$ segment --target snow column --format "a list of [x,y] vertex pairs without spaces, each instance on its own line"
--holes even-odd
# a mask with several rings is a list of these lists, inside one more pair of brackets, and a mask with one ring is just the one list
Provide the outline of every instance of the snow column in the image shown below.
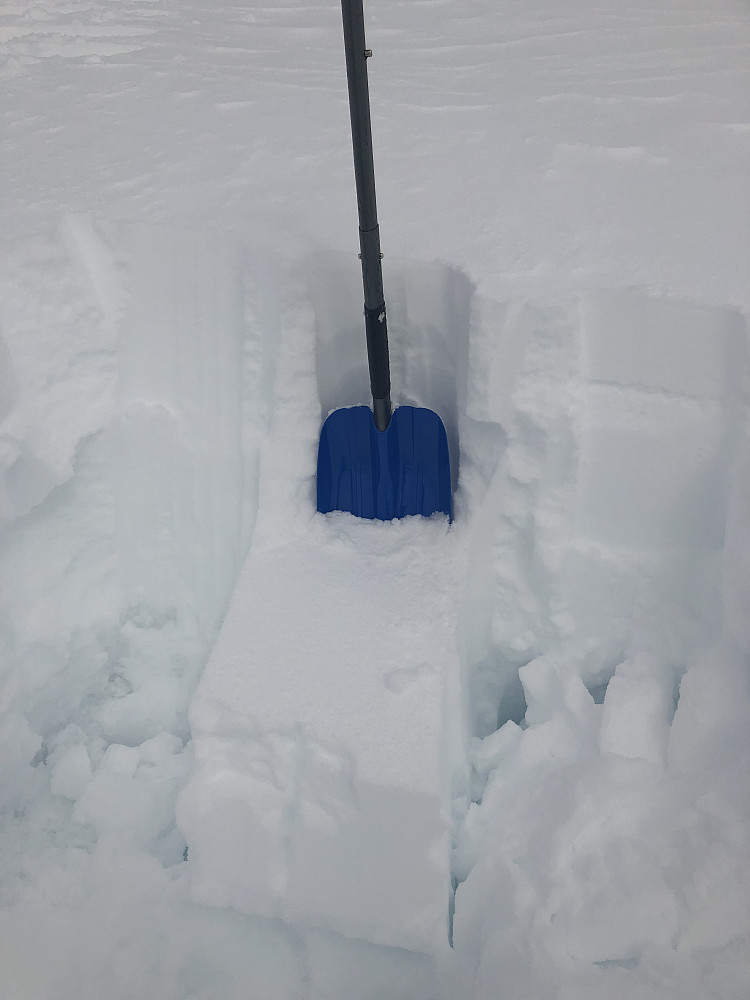
[[123,584],[129,614],[146,625],[170,619],[178,608],[191,608],[197,628],[213,628],[221,613],[237,572],[242,525],[243,470],[241,432],[242,384],[243,285],[239,247],[228,234],[194,233],[154,227],[130,227],[124,235],[129,294],[118,336],[120,447],[116,470],[117,522]]

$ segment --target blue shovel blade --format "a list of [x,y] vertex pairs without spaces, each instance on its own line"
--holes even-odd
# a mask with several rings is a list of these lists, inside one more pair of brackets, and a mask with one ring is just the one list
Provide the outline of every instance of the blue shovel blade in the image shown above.
[[435,511],[451,516],[451,487],[449,454],[445,429],[439,416],[429,409],[404,406],[396,408],[387,430],[380,432],[375,426],[371,410],[366,405],[336,410],[330,414],[323,426],[319,443],[317,477],[317,510],[323,513],[335,510],[345,511],[364,518],[387,520],[413,515],[431,516]]

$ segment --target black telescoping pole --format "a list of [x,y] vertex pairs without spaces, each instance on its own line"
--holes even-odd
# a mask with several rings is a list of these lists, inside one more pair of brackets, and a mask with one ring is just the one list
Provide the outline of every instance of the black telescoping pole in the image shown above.
[[375,425],[381,431],[387,428],[391,418],[390,381],[387,330],[382,274],[379,232],[377,217],[367,70],[367,59],[371,53],[366,48],[362,0],[342,0],[342,9],[350,112],[359,220],[359,233],[364,292],[364,308],[370,381]]

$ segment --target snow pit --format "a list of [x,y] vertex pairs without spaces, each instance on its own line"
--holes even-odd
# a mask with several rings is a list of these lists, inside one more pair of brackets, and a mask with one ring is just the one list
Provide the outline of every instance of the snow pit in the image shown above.
[[[377,943],[432,953],[446,948],[451,887],[449,848],[454,771],[463,757],[460,664],[456,638],[462,559],[460,546],[444,518],[388,524],[361,522],[348,515],[314,516],[289,500],[290,481],[267,477],[253,543],[190,710],[196,771],[179,799],[178,821],[186,838],[193,896],[199,902],[324,928]],[[456,343],[442,353],[434,348],[451,323],[465,330],[468,294],[460,278],[449,269],[410,266],[400,272],[392,315],[395,325],[409,325],[408,302],[424,316],[424,328],[416,327],[408,349],[393,351],[393,379],[398,398],[438,409],[456,441]],[[294,351],[281,350],[277,377],[286,379],[299,370],[298,399],[308,406],[366,401],[367,383],[362,378],[362,346],[348,376],[345,345],[357,337],[351,318],[362,312],[356,283],[342,280],[342,260],[330,257],[315,264],[316,383],[303,374],[311,344],[302,331],[293,332]],[[315,452],[317,423],[300,430],[293,409],[278,411],[265,461],[273,467],[294,440]],[[312,467],[308,456],[295,477],[309,505],[311,483],[299,474]],[[452,296],[456,303],[448,314],[437,315]]]
[[[387,304],[392,392],[395,404],[427,406],[439,414],[445,426],[451,455],[451,472],[454,491],[459,477],[458,412],[466,377],[466,367],[473,286],[459,269],[430,263],[387,257],[383,262],[384,282],[388,290]],[[335,408],[360,404],[370,398],[367,365],[363,364],[361,317],[361,276],[350,257],[327,252],[310,261],[308,292],[314,311],[316,340],[315,359],[318,395],[323,416]]]

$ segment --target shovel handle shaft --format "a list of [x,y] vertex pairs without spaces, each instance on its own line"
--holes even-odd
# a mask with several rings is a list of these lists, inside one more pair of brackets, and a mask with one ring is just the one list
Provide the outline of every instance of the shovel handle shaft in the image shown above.
[[375,423],[379,430],[386,430],[391,416],[389,358],[375,187],[367,67],[367,59],[371,53],[366,49],[362,0],[342,0],[342,11],[354,164],[359,220],[360,253],[362,268],[368,360]]

